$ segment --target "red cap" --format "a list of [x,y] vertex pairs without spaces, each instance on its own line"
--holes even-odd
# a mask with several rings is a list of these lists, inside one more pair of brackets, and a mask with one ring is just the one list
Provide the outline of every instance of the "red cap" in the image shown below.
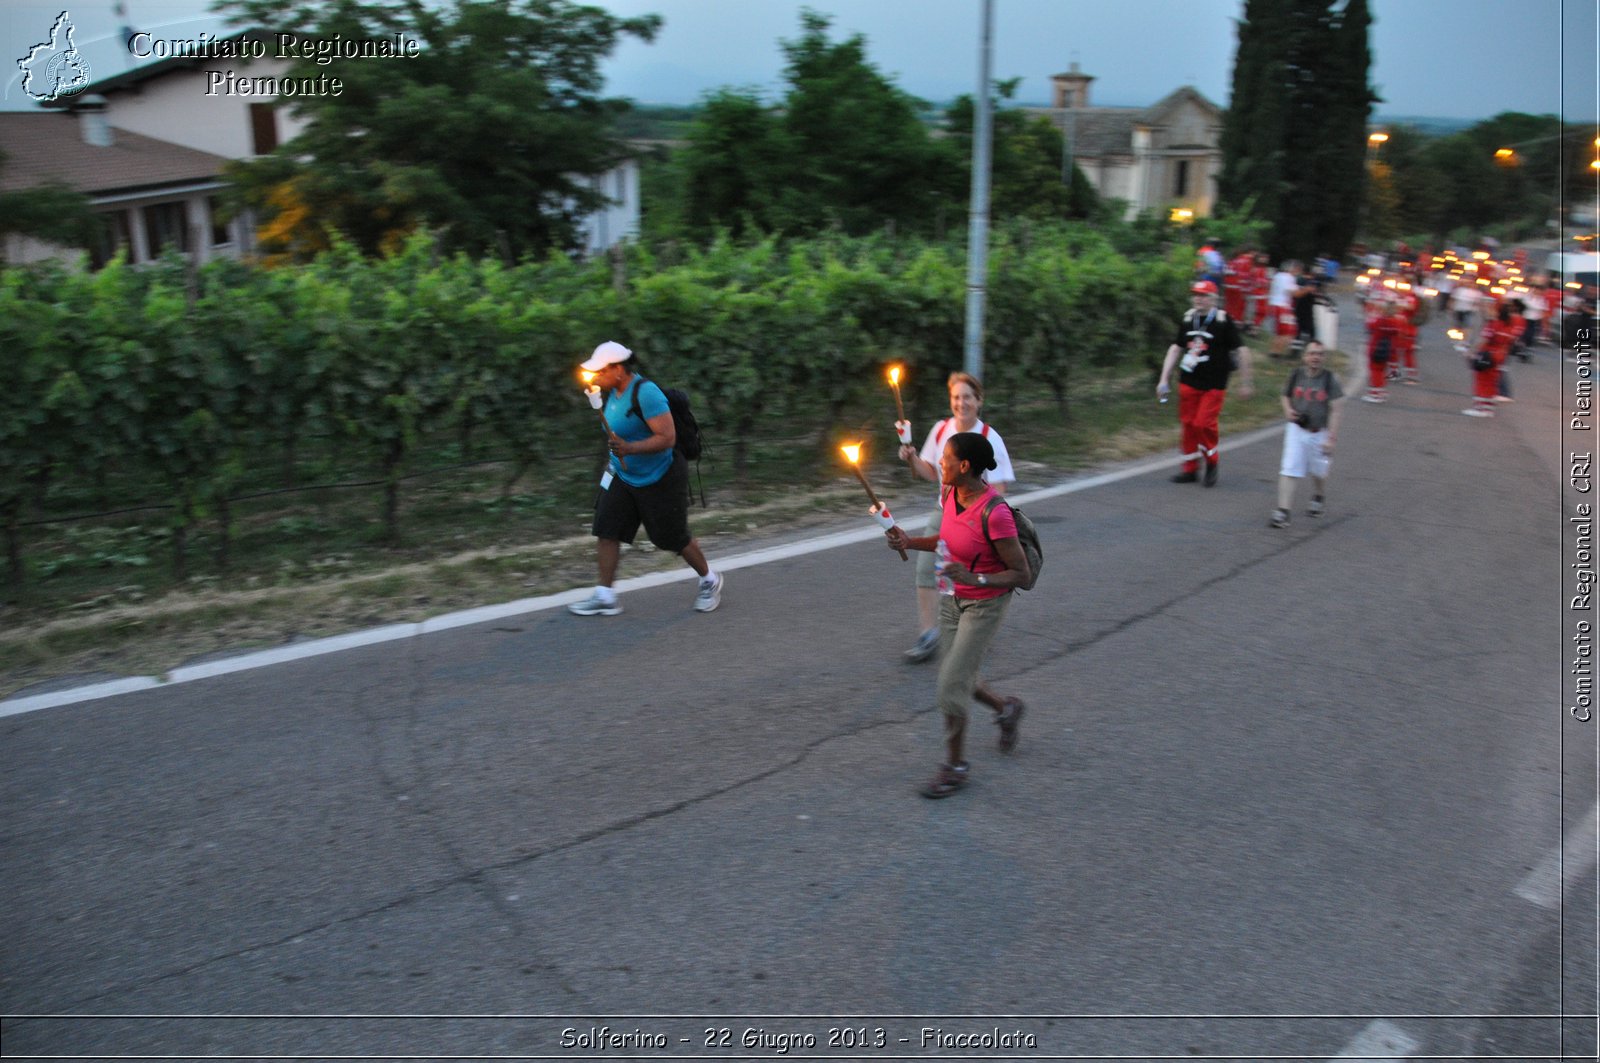
[[1202,280],[1194,282],[1191,286],[1191,292],[1197,294],[1205,294],[1215,296],[1218,292],[1217,286],[1211,281]]

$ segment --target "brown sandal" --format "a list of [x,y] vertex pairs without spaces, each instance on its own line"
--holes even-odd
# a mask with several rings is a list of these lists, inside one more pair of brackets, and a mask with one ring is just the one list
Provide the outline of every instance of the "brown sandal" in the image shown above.
[[941,764],[934,776],[920,791],[922,796],[932,799],[938,799],[950,796],[965,786],[968,780],[969,764],[964,761],[958,765]]
[[1002,709],[995,717],[1000,730],[998,746],[1000,752],[1007,753],[1014,751],[1018,742],[1020,721],[1027,709],[1021,698],[1007,697],[1002,700]]

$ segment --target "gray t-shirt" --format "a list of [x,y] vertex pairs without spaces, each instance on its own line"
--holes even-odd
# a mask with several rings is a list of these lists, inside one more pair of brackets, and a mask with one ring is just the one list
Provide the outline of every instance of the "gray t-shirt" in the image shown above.
[[1293,371],[1287,381],[1283,393],[1297,414],[1301,415],[1301,427],[1310,432],[1320,432],[1327,426],[1331,402],[1344,396],[1336,376],[1327,367],[1314,375],[1302,365]]

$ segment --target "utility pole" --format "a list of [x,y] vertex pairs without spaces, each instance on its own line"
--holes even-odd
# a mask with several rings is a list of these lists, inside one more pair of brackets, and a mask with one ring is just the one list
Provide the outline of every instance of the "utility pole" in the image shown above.
[[968,267],[964,370],[977,379],[982,381],[984,326],[986,295],[987,249],[990,206],[990,178],[992,139],[991,76],[993,0],[982,0],[982,17],[978,91],[976,102],[969,221]]

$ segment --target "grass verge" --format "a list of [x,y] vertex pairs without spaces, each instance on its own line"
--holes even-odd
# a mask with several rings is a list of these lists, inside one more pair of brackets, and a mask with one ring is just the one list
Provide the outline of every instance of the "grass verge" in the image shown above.
[[[501,469],[468,472],[423,484],[407,496],[406,540],[398,545],[374,543],[375,505],[363,498],[321,499],[307,510],[264,504],[236,512],[229,572],[176,581],[154,556],[163,542],[160,533],[140,524],[78,528],[38,545],[45,575],[18,600],[0,607],[0,695],[123,675],[160,674],[185,663],[580,587],[593,579],[593,550],[588,528],[595,458],[585,457],[548,469],[526,493],[506,493]],[[1025,485],[1042,486],[1083,470],[1171,450],[1176,445],[1176,405],[1155,403],[1151,375],[1123,370],[1083,374],[1074,384],[1065,418],[1053,401],[1020,397],[994,403],[984,412],[1002,430],[1014,458],[1026,463]],[[692,510],[691,525],[712,558],[747,548],[752,540],[790,537],[860,516],[861,490],[842,468],[826,459],[832,441],[767,440],[752,447],[747,477],[738,483],[713,451],[701,468],[709,508]],[[1277,397],[1291,364],[1254,357],[1255,394],[1246,400],[1235,387],[1223,413],[1224,436],[1281,420]],[[913,498],[923,489],[893,470],[886,443],[873,462],[873,480],[886,495]],[[632,576],[682,563],[643,542],[624,559],[623,574]],[[920,431],[946,410],[910,411]],[[216,543],[201,529],[190,546],[199,557]],[[853,410],[872,429],[888,410]],[[1344,358],[1335,354],[1332,366],[1343,375]]]

